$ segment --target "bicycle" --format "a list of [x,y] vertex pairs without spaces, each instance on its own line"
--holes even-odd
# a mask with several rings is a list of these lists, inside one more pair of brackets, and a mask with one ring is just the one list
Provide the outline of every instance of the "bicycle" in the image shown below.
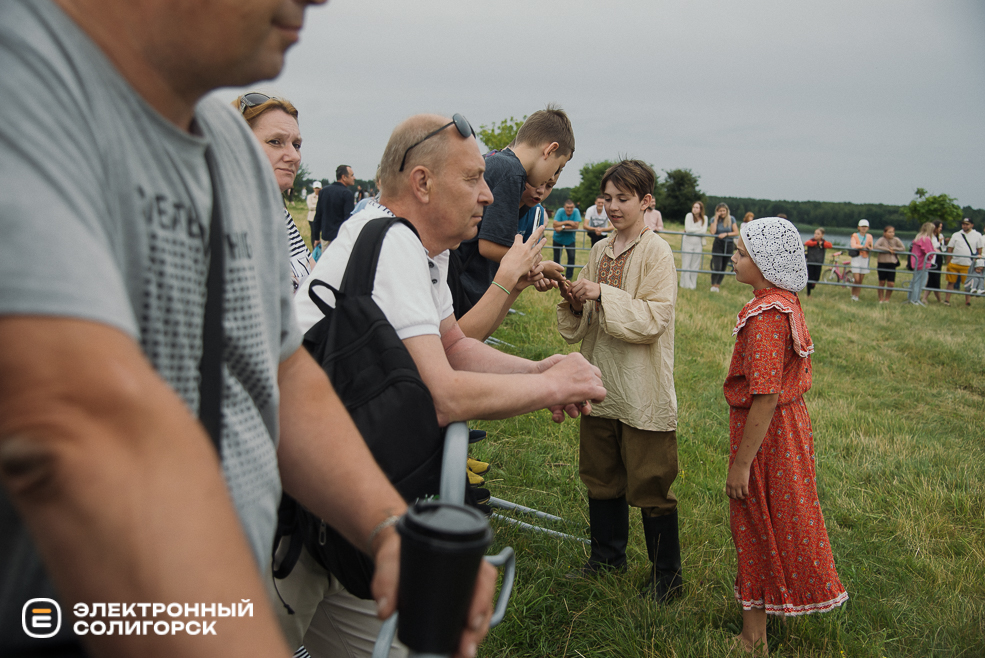
[[851,278],[852,274],[850,270],[851,259],[838,262],[838,257],[842,255],[843,251],[838,251],[833,253],[831,257],[832,263],[831,267],[825,276],[826,282],[846,284],[854,282]]

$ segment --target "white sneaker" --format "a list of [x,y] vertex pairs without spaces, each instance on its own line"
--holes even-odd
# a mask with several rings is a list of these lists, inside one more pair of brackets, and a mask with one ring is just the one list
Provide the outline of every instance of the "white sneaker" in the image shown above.
[[714,293],[720,292],[720,288],[717,286],[713,286],[710,288],[710,292],[716,292]]
[[857,302],[859,301],[859,297],[853,296],[851,298],[852,301]]

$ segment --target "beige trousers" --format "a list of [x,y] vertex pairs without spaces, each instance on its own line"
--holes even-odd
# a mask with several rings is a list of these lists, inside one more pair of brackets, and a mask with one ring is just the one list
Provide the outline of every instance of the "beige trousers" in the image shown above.
[[[292,651],[303,645],[313,658],[369,658],[383,622],[376,617],[376,602],[359,599],[351,594],[328,572],[316,562],[306,549],[302,549],[298,562],[287,579],[275,581],[280,595],[296,614],[289,614],[273,589],[273,578],[269,579],[269,589],[283,632]],[[408,649],[395,638],[389,654],[390,658],[406,658]]]

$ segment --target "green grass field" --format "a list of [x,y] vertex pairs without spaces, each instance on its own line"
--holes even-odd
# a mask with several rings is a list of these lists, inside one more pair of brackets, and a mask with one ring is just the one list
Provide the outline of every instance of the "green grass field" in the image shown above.
[[[841,579],[850,593],[848,604],[831,613],[770,622],[769,645],[773,656],[888,657],[985,656],[985,332],[985,300],[973,299],[971,307],[909,306],[901,290],[888,305],[877,305],[875,290],[863,290],[861,303],[850,304],[846,289],[820,286],[810,299],[800,295],[815,345],[813,388],[806,397],[814,426],[820,497]],[[526,532],[493,518],[496,550],[509,544],[518,554],[518,579],[507,617],[480,648],[480,656],[624,657],[663,656],[697,657],[736,655],[729,639],[740,629],[740,613],[732,595],[735,556],[729,533],[724,482],[727,468],[728,410],[721,389],[734,342],[731,333],[737,311],[751,298],[751,289],[727,277],[719,295],[708,293],[709,275],[699,275],[698,291],[680,290],[677,305],[675,382],[679,409],[680,474],[674,488],[679,501],[686,596],[663,608],[638,599],[637,588],[649,572],[638,515],[631,515],[630,572],[593,582],[563,578],[587,558],[587,545]],[[490,434],[471,454],[495,465],[486,478],[492,495],[566,518],[568,525],[540,524],[587,538],[587,501],[577,473],[578,428],[572,419],[556,426],[544,411],[505,421],[474,423]],[[503,349],[533,359],[571,350],[557,334],[553,308],[559,296],[527,290],[514,307],[527,315],[510,315],[494,336],[517,347]],[[671,247],[679,249],[679,236],[670,236]]]

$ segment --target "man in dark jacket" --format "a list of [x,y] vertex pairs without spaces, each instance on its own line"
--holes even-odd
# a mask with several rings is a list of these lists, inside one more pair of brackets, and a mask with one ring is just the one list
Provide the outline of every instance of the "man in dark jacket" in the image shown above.
[[324,188],[320,194],[316,209],[315,224],[321,226],[321,239],[329,243],[336,238],[339,228],[344,221],[348,219],[354,208],[354,193],[347,188],[356,181],[351,167],[343,164],[338,166],[336,172],[336,182]]

